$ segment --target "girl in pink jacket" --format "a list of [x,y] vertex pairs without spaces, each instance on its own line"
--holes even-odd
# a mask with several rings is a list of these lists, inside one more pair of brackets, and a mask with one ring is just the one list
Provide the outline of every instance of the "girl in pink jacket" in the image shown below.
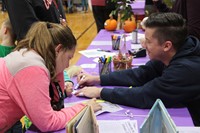
[[[57,24],[42,22],[36,22],[31,28],[24,39],[19,42],[14,52],[3,58],[0,58],[0,126],[0,132],[5,132],[15,124],[22,116],[26,115],[39,130],[43,132],[50,131],[58,130],[64,128],[68,121],[78,113],[85,105],[83,104],[78,104],[72,107],[68,108],[64,108],[58,111],[54,110],[50,104],[54,105],[51,100],[49,90],[50,83],[57,83],[62,93],[64,89],[63,70],[69,66],[69,61],[73,56],[75,49],[76,44],[76,40],[72,33],[70,29],[61,25]],[[92,100],[87,103],[91,105],[95,112],[101,108],[95,101],[96,100]]]

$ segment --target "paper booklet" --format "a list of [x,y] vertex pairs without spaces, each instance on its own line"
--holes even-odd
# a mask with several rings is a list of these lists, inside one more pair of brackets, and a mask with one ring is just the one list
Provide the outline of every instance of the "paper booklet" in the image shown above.
[[157,99],[150,111],[147,118],[145,119],[143,123],[140,127],[140,133],[178,133],[177,129],[175,124],[168,113],[164,105],[160,99]]
[[78,114],[67,123],[66,128],[67,133],[86,133],[87,130],[87,133],[97,133],[99,132],[98,129],[96,118],[93,111],[91,106],[85,106]]

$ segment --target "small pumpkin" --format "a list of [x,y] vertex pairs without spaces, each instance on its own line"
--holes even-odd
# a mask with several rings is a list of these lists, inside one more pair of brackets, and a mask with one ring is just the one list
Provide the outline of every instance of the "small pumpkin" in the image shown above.
[[116,30],[117,26],[117,21],[111,17],[111,18],[106,20],[104,24],[104,28],[109,31],[113,31]]
[[136,28],[136,24],[135,19],[129,19],[125,21],[123,25],[123,28],[125,32],[129,33],[135,30]]

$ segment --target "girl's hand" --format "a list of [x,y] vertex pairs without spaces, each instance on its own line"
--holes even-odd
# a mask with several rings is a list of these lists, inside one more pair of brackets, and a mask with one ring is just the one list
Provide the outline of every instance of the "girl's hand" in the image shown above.
[[67,96],[71,96],[73,91],[73,88],[74,84],[72,82],[68,81],[66,82],[65,83],[65,89]]
[[94,98],[90,100],[85,104],[91,106],[94,111],[95,112],[96,112],[102,109],[102,106],[98,103],[97,103],[95,98]]

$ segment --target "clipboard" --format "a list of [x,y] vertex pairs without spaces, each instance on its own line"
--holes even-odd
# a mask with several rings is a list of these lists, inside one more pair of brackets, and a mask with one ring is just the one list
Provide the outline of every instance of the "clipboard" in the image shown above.
[[145,119],[143,123],[140,127],[140,133],[178,133],[176,126],[164,105],[160,99],[157,99],[150,111],[147,118]]

